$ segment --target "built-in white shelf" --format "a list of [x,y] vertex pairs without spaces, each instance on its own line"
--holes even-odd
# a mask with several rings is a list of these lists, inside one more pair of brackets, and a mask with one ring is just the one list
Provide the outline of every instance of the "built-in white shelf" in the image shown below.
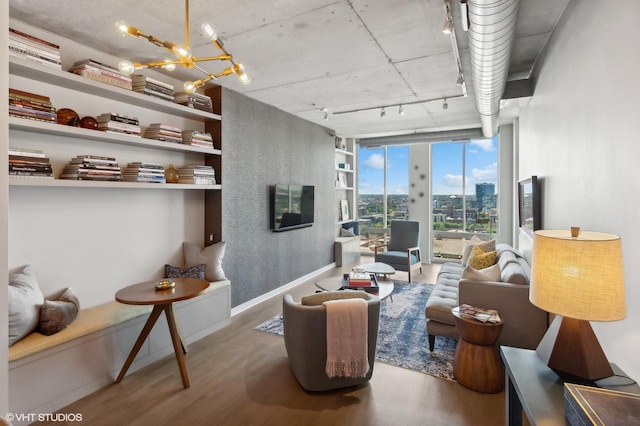
[[116,181],[101,181],[79,180],[53,179],[46,179],[27,177],[19,177],[9,176],[9,186],[55,187],[86,188],[106,188],[129,189],[148,189],[171,190],[219,190],[223,187],[219,184],[212,185],[196,184],[151,183]]
[[162,141],[132,136],[124,134],[116,134],[100,131],[45,122],[16,117],[9,117],[9,128],[15,130],[19,130],[48,135],[53,135],[82,140],[91,140],[95,141],[157,149],[164,150],[200,153],[214,155],[222,155],[220,150]]
[[96,81],[68,72],[48,67],[16,57],[9,56],[9,73],[15,75],[65,88],[98,96],[142,107],[161,112],[175,115],[190,119],[198,119],[221,120],[221,116],[157,98]]

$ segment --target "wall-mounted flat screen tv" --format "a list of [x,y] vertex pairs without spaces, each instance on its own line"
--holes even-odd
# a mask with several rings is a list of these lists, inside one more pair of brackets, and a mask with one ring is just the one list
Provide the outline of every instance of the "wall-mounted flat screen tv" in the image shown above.
[[314,186],[306,185],[284,184],[277,184],[272,186],[271,191],[271,227],[274,232],[281,232],[299,228],[312,226],[314,219]]
[[537,230],[541,229],[541,201],[540,188],[537,176],[533,176],[518,182],[519,216],[519,225],[522,230],[531,236]]

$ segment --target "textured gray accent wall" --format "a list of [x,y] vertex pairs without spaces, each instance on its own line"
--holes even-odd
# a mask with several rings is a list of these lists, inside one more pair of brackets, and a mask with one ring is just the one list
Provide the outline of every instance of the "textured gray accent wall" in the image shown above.
[[[334,142],[329,130],[232,91],[223,89],[222,100],[222,237],[226,242],[226,252],[223,262],[224,271],[231,282],[233,307],[241,304],[328,265],[334,261],[333,244],[335,237]],[[277,233],[270,231],[270,218],[269,187],[278,183],[315,185],[315,223],[310,227]]]

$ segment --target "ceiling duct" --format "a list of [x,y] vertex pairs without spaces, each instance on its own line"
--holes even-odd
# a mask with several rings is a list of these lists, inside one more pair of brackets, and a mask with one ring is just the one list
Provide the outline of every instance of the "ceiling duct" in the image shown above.
[[456,141],[476,139],[482,139],[482,132],[478,127],[473,129],[465,129],[441,131],[433,132],[415,133],[399,135],[385,136],[360,139],[358,142],[360,146],[367,148],[374,148],[391,145],[404,145],[418,143],[428,143],[450,141]]
[[472,75],[477,109],[481,117],[482,128],[484,137],[491,138],[497,133],[500,104],[500,100],[505,89],[518,14],[520,0],[467,0],[469,19],[469,29],[468,33]]

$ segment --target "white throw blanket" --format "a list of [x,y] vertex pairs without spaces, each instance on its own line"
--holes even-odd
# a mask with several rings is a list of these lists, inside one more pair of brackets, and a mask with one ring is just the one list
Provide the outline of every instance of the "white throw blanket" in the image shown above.
[[326,373],[328,377],[364,377],[369,370],[368,357],[368,304],[363,298],[333,300],[324,302],[326,313],[327,354]]

